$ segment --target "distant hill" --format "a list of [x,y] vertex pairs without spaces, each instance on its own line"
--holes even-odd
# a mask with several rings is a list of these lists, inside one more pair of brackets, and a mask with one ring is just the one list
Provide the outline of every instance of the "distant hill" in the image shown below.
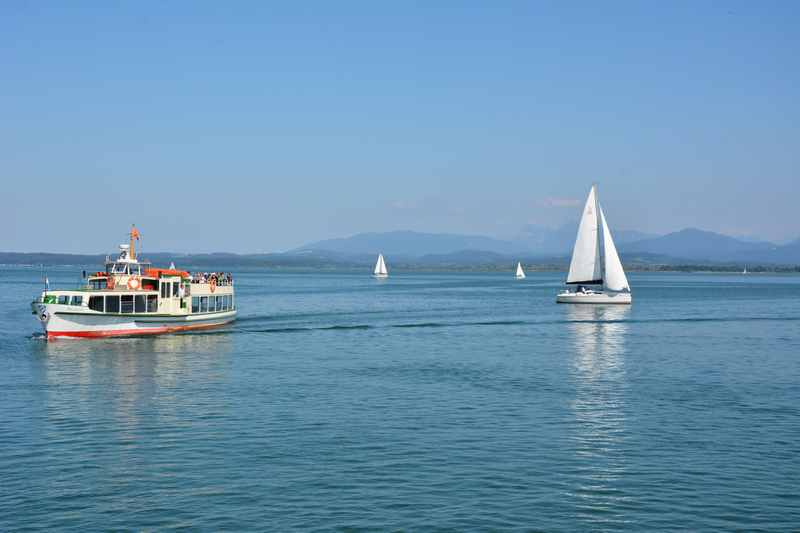
[[781,264],[800,264],[800,238],[787,244],[780,246],[778,246],[763,254],[763,260],[770,263]]
[[761,242],[746,242],[725,235],[693,228],[689,228],[662,236],[618,245],[621,255],[642,254],[651,254],[697,261],[736,261],[749,258],[755,261],[764,260],[770,251],[774,250],[779,247],[771,243]]
[[350,237],[325,240],[307,244],[289,252],[293,254],[311,251],[324,251],[355,255],[382,253],[386,255],[412,258],[438,254],[447,254],[469,250],[502,254],[512,254],[524,251],[524,245],[483,236],[433,233],[423,233],[411,231],[395,231],[383,233],[360,233]]

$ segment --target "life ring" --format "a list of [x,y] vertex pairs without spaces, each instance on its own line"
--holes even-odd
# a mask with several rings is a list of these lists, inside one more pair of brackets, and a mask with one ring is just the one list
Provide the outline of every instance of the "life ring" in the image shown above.
[[115,278],[112,276],[108,276],[107,281],[107,288],[110,289],[114,289],[115,287]]
[[216,286],[217,286],[217,282],[216,278],[211,278],[210,283],[209,281],[210,289],[211,293],[215,292]]
[[131,276],[128,280],[127,285],[129,290],[138,290],[140,287],[140,282],[138,276]]

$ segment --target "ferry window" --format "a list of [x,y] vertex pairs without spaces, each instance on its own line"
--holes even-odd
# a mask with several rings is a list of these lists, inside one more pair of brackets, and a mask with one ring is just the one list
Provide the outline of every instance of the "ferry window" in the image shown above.
[[90,288],[95,290],[99,290],[107,288],[107,281],[104,277],[103,279],[95,279],[90,281]]
[[88,305],[90,309],[95,311],[104,312],[104,296],[90,296]]
[[200,313],[204,313],[208,311],[208,297],[206,296],[202,296],[200,300]]
[[177,283],[172,283],[172,295],[173,297],[177,297],[179,293],[179,284]]
[[146,308],[145,299],[145,295],[135,295],[134,300],[135,305],[134,309],[136,313],[143,313],[147,312]]
[[167,283],[162,281],[161,283],[160,281],[160,287],[161,297],[162,299],[167,297],[168,285]]
[[197,313],[199,312],[200,306],[199,297],[194,296],[193,298],[192,296],[192,307],[191,309],[192,313]]
[[157,295],[151,294],[147,296],[147,311],[145,312],[153,313],[157,311]]
[[215,302],[215,298],[214,296],[210,296],[208,302],[208,312],[212,312],[216,310]]
[[59,295],[58,298],[58,304],[66,305],[69,304],[69,299],[70,297],[66,295]]
[[72,296],[71,299],[71,305],[76,306],[81,306],[83,297],[80,295],[76,296]]
[[120,296],[106,296],[106,313],[120,313]]
[[121,313],[134,313],[134,300],[133,295],[121,295]]

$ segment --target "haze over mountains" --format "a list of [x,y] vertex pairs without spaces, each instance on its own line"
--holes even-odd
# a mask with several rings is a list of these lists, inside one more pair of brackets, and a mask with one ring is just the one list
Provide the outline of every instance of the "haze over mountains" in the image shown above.
[[[513,238],[506,240],[484,236],[406,231],[396,231],[381,233],[361,233],[349,237],[318,241],[281,253],[241,254],[222,253],[204,254],[148,253],[146,257],[158,264],[167,264],[172,261],[185,266],[206,267],[239,265],[244,266],[304,267],[319,268],[343,266],[356,267],[374,263],[376,253],[383,253],[391,265],[444,268],[509,265],[519,260],[544,265],[567,266],[578,226],[573,223],[556,228],[528,225]],[[632,231],[618,230],[613,233],[623,263],[630,265],[720,265],[800,265],[800,239],[782,245],[756,240],[745,240],[712,232],[691,228],[663,235],[655,235]],[[51,265],[55,264],[94,265],[101,264],[105,255],[94,254],[0,253],[0,264]]]
[[[561,258],[571,254],[578,224],[569,224],[556,229],[537,226],[527,226],[512,240],[502,240],[483,236],[400,231],[381,233],[362,233],[349,237],[313,242],[288,252],[288,254],[329,254],[341,256],[370,256],[380,252],[395,258],[438,261],[455,260],[471,263],[479,260],[515,256],[532,260]],[[664,235],[656,235],[624,230],[614,232],[614,238],[623,261],[674,263],[686,262],[800,264],[800,239],[782,245],[761,241],[748,241],[716,233],[693,228],[689,228]]]

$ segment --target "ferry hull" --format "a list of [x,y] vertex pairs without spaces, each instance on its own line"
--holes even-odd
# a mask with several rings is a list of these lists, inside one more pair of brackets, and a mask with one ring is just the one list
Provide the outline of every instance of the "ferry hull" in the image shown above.
[[557,295],[556,300],[557,303],[588,304],[619,304],[628,305],[632,303],[631,293],[615,293],[597,292],[588,294],[572,292],[565,292]]
[[179,316],[133,316],[62,312],[52,309],[53,304],[38,304],[36,311],[47,339],[63,337],[80,338],[96,338],[152,335],[213,328],[225,325],[235,320],[236,310],[217,313]]

